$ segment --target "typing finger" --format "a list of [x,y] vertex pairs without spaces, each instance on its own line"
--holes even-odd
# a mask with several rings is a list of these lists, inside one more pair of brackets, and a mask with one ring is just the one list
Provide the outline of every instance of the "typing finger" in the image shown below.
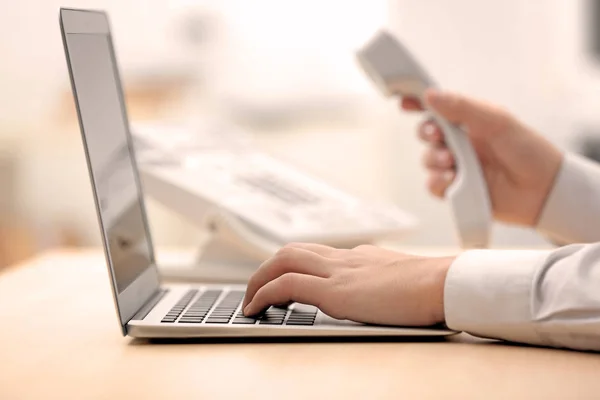
[[429,178],[428,184],[428,188],[431,193],[436,197],[443,198],[446,190],[450,185],[454,179],[455,175],[455,170],[440,170],[438,171],[432,171]]
[[244,307],[244,315],[249,316],[256,315],[271,305],[295,302],[312,305],[319,308],[322,301],[327,292],[327,280],[319,277],[295,273],[287,273],[267,283],[258,290],[250,303]]
[[274,256],[263,263],[251,278],[248,284],[243,304],[244,308],[251,301],[258,290],[269,282],[287,273],[296,273],[316,276],[319,277],[329,277],[333,266],[331,259],[326,258],[308,250],[298,248],[284,247]]
[[442,131],[440,127],[432,120],[427,120],[422,123],[419,128],[418,131],[419,138],[424,141],[430,143],[444,143],[444,136]]

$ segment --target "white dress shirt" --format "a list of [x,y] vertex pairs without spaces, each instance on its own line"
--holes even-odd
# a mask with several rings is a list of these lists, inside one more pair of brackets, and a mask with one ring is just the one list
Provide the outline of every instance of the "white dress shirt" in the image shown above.
[[450,328],[468,332],[477,336],[547,346],[600,351],[600,166],[575,155],[567,154],[539,221],[538,230],[554,241],[562,243],[589,243],[585,244],[573,244],[553,250],[539,251],[471,250],[460,255],[451,266],[447,276],[444,295],[446,322]]

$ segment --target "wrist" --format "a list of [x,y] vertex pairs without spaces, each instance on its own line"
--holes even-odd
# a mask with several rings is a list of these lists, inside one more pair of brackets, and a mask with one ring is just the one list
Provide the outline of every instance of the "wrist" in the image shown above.
[[433,284],[430,298],[433,300],[431,313],[433,322],[433,324],[441,323],[445,322],[445,318],[444,291],[447,275],[451,265],[457,257],[453,256],[451,257],[441,257],[432,259],[434,263]]
[[535,228],[538,224],[550,196],[556,184],[558,175],[564,161],[564,155],[557,149],[553,149],[552,157],[548,157],[549,161],[546,167],[546,172],[548,177],[546,185],[540,189],[541,200],[537,212],[529,226]]

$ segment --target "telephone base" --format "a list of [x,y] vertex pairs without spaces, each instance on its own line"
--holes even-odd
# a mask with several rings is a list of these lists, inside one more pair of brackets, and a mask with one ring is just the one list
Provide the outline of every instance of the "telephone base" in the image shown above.
[[159,270],[163,278],[171,280],[181,280],[210,282],[241,283],[246,282],[262,262],[274,254],[282,245],[262,237],[249,226],[238,218],[224,211],[217,208],[209,212],[203,223],[207,237],[196,253],[185,258],[173,260],[159,260]]
[[199,260],[197,248],[191,249],[183,249],[176,251],[167,250],[157,251],[156,257],[159,272],[162,278],[171,282],[219,283],[234,283],[238,284],[247,282],[250,277],[257,267],[256,265],[245,264],[241,263],[215,263],[203,262]]
[[[239,283],[246,283],[263,262],[273,256],[285,243],[277,241],[260,234],[256,228],[246,222],[222,209],[216,208],[208,212],[203,222],[204,230],[207,234],[207,238],[200,246],[197,253],[184,259],[158,260],[160,275],[167,280],[181,281]],[[360,240],[348,240],[337,243],[330,243],[333,247],[342,248],[352,248],[360,244],[372,243],[374,241],[364,238]]]

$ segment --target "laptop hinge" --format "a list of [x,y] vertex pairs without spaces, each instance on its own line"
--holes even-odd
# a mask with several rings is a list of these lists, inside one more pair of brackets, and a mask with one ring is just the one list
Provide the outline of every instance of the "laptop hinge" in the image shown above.
[[168,292],[168,289],[159,289],[138,311],[130,320],[141,320],[145,318],[149,313]]

